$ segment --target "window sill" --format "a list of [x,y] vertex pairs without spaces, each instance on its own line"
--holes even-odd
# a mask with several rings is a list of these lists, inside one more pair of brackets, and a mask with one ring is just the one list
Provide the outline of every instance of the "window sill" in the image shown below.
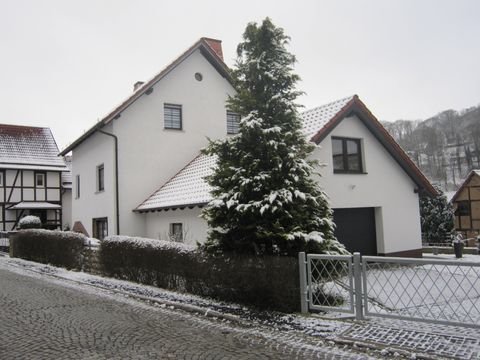
[[100,194],[105,192],[105,190],[99,190],[101,191],[97,191],[93,194]]
[[369,173],[365,172],[357,172],[341,171],[336,171],[332,172],[335,174],[346,175],[366,175]]
[[181,132],[185,132],[184,129],[180,128],[181,129],[173,128],[165,128],[162,130],[166,131],[170,131]]

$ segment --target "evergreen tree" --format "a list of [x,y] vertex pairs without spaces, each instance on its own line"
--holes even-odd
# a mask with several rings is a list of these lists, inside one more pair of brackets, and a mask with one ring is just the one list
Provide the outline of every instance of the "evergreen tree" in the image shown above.
[[286,50],[289,38],[267,18],[259,25],[250,22],[244,33],[243,40],[238,46],[236,66],[232,73],[237,94],[228,101],[229,109],[241,115],[239,134],[224,140],[212,141],[204,152],[217,157],[217,169],[207,180],[213,188],[212,194],[214,198],[202,212],[210,227],[209,237],[204,247],[207,251],[264,254],[296,255],[298,251],[334,253],[347,253],[344,247],[335,238],[333,232],[332,213],[326,197],[312,177],[316,163],[305,159],[314,149],[302,133],[300,118],[294,101],[300,93],[294,88],[299,77],[292,72],[295,57]]
[[448,241],[451,233],[454,229],[454,214],[452,205],[448,201],[446,197],[442,192],[438,186],[436,188],[440,195],[432,197],[425,195],[420,197],[420,206],[421,222],[422,236],[425,241],[433,243]]

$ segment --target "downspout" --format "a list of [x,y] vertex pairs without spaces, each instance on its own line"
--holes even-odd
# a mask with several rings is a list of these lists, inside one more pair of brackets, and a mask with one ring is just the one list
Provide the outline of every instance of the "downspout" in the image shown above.
[[116,235],[120,235],[120,227],[119,206],[119,188],[118,163],[118,139],[116,135],[106,132],[102,130],[96,130],[99,132],[103,134],[111,137],[114,139],[115,157],[115,187],[116,209]]

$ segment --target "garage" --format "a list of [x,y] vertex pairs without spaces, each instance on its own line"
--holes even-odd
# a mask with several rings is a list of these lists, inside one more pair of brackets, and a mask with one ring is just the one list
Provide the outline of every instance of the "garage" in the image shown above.
[[338,240],[345,245],[348,251],[352,252],[359,252],[363,255],[377,255],[376,235],[375,216],[375,208],[345,208],[343,209],[333,209],[333,219],[336,225],[335,234]]

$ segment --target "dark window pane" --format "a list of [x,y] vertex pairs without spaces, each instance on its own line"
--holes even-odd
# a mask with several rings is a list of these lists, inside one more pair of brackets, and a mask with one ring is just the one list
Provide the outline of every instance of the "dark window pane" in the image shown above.
[[233,112],[227,112],[227,134],[237,134],[239,131],[239,126],[240,118],[239,114],[237,114]]
[[164,128],[171,129],[182,129],[182,110],[181,105],[165,104],[164,107]]
[[332,138],[332,144],[333,164],[334,172],[343,172],[360,173],[363,171],[362,166],[361,143],[360,140],[355,139],[337,138]]
[[104,189],[104,166],[102,165],[101,164],[98,168],[98,172],[97,176],[98,180],[98,191],[103,191]]

